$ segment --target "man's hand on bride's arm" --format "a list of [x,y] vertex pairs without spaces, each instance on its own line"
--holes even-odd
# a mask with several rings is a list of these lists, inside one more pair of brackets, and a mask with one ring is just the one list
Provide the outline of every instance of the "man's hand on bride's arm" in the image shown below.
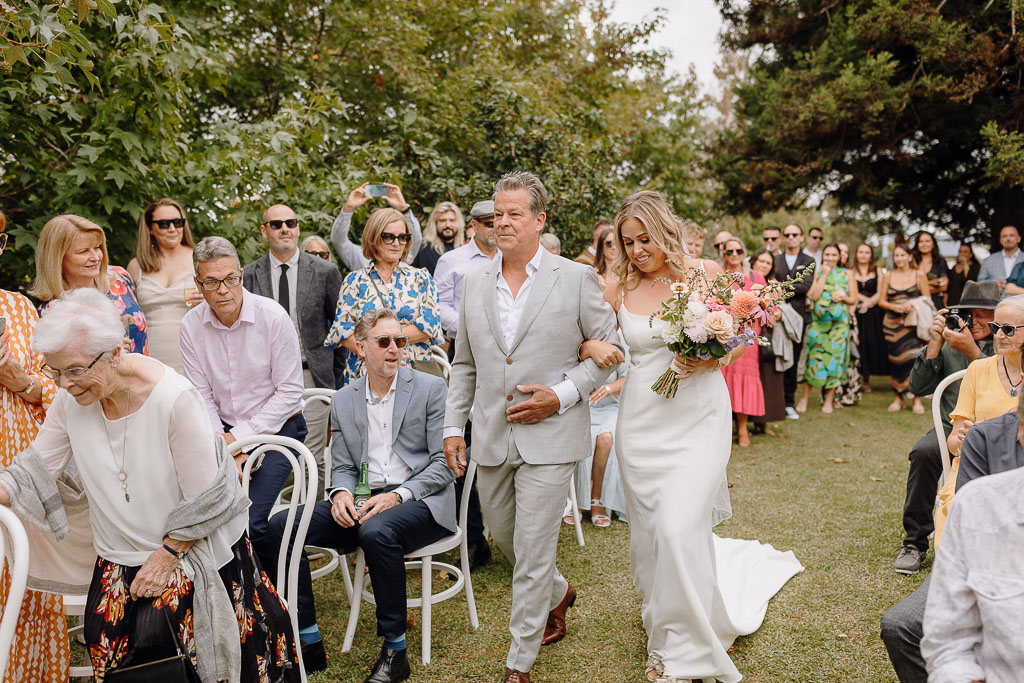
[[717,359],[711,358],[704,360],[695,360],[683,358],[680,354],[676,354],[672,366],[675,371],[678,379],[686,379],[700,371],[711,371],[718,368],[719,364]]
[[534,424],[544,419],[558,411],[560,407],[560,400],[554,390],[549,386],[539,385],[518,385],[517,390],[525,394],[534,394],[531,398],[511,406],[506,411],[508,421],[521,424]]
[[580,360],[592,359],[600,368],[605,369],[621,364],[625,358],[623,352],[613,344],[599,340],[588,340],[583,342],[580,348],[579,355]]

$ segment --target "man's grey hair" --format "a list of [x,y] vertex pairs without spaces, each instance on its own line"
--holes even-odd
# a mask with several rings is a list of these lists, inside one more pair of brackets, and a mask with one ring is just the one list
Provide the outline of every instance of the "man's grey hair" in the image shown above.
[[534,217],[546,211],[547,194],[543,183],[536,174],[526,171],[516,171],[505,174],[495,183],[493,197],[496,198],[498,193],[505,191],[527,190],[529,194],[529,207]]
[[80,349],[89,357],[112,351],[121,345],[126,333],[120,313],[111,299],[93,287],[81,287],[65,291],[59,298],[52,301],[44,311],[35,327],[31,342],[33,350],[44,355],[59,352],[73,346]]
[[325,247],[325,250],[329,251],[327,243],[323,238],[318,235],[313,234],[308,236],[301,242],[300,247],[304,252],[311,243],[317,242],[321,244]]
[[357,322],[353,332],[354,336],[357,341],[365,341],[368,337],[370,332],[380,320],[389,319],[397,321],[397,315],[391,308],[381,308],[372,310],[363,314]]
[[1017,309],[1018,312],[1024,313],[1024,294],[1019,294],[1017,295],[1009,296],[999,302],[996,309],[1006,306],[1011,306]]
[[541,245],[554,253],[560,253],[561,249],[561,244],[559,238],[552,233],[543,233],[540,238]]
[[199,276],[199,264],[208,262],[227,257],[233,258],[238,266],[239,271],[241,271],[241,264],[236,249],[227,239],[217,236],[211,236],[200,240],[195,246],[193,250],[193,258],[194,270],[197,277]]

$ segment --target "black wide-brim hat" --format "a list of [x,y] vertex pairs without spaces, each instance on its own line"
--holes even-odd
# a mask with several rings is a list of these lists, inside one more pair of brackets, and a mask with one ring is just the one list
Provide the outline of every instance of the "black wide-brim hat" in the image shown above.
[[955,306],[960,308],[995,309],[999,304],[1002,291],[997,281],[984,281],[980,282],[968,281],[964,287],[960,301]]

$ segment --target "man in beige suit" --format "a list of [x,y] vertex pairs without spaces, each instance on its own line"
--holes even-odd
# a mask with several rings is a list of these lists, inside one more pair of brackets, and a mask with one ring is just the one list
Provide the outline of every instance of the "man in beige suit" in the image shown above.
[[565,613],[575,600],[575,591],[556,569],[555,560],[561,516],[575,462],[591,454],[589,407],[585,399],[609,375],[591,360],[579,361],[578,348],[590,338],[619,345],[613,310],[604,302],[595,270],[549,253],[539,245],[545,222],[546,190],[533,173],[518,172],[505,175],[495,184],[495,223],[499,255],[489,264],[465,276],[454,360],[445,418],[445,454],[449,465],[458,476],[464,471],[467,455],[462,430],[473,408],[473,456],[479,467],[479,488],[483,512],[495,542],[513,564],[511,627],[512,642],[506,662],[505,683],[526,683],[541,645],[556,642],[565,635]]

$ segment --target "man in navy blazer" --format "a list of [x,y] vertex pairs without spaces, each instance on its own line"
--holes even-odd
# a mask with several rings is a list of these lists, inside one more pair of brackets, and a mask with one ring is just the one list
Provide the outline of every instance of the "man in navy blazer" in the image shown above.
[[[411,673],[405,649],[406,609],[406,578],[404,554],[437,541],[457,530],[454,479],[444,457],[442,436],[447,387],[443,379],[402,366],[402,348],[409,343],[391,309],[379,309],[362,316],[354,331],[357,349],[366,362],[367,375],[339,390],[331,400],[332,487],[328,490],[330,501],[317,502],[306,540],[309,545],[350,552],[358,546],[364,551],[376,600],[378,633],[385,641],[366,683],[387,683],[404,680]],[[308,562],[304,553],[299,576],[298,618],[307,670],[319,670],[327,666],[318,632]],[[368,463],[371,497],[357,511],[353,498],[362,463]],[[284,536],[286,512],[271,519],[269,535],[278,544]]]

